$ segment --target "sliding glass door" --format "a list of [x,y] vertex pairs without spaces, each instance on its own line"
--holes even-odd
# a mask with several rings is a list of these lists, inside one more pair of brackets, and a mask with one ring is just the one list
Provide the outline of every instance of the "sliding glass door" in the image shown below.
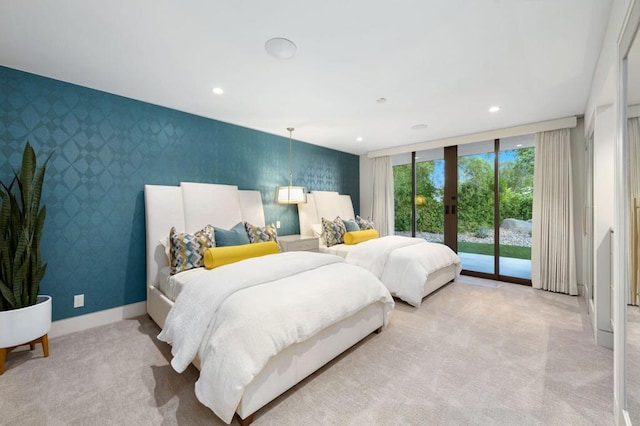
[[486,141],[396,156],[394,160],[396,234],[417,236],[433,242],[445,243],[458,253],[462,261],[463,273],[483,277],[530,284],[531,272],[531,219],[533,192],[534,137],[526,136]]
[[491,274],[496,274],[495,255],[495,162],[495,141],[488,141],[458,146],[457,166],[458,170],[457,193],[457,217],[453,216],[452,220],[457,219],[458,239],[458,253],[462,261],[463,268],[467,271]]
[[[444,243],[444,213],[443,209],[444,169],[443,148],[433,150],[418,152],[414,154],[405,154],[394,157],[393,162],[394,185],[395,191],[395,235],[415,236],[431,242]],[[415,197],[413,193],[412,182],[415,182]],[[416,200],[412,206],[412,199]]]
[[533,135],[519,137],[500,139],[499,162],[499,213],[500,221],[499,270],[502,275],[531,281],[531,249],[534,157],[535,152]]

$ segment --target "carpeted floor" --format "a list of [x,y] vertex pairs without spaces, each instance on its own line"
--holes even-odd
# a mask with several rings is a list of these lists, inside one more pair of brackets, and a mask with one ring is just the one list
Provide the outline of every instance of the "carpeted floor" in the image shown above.
[[640,423],[640,309],[636,306],[626,306],[626,371],[626,396],[627,394],[626,407],[630,418],[634,425]]
[[[465,277],[425,299],[419,310],[398,301],[388,330],[368,338],[258,412],[254,425],[390,425],[405,424],[428,425],[612,425],[613,380],[612,375],[612,352],[594,344],[585,307],[580,298],[534,290],[529,287],[501,283],[497,288],[477,279]],[[156,340],[159,328],[145,316],[50,340],[50,358],[42,358],[40,347],[33,352],[20,350],[9,355],[6,372],[0,379],[0,423],[15,425],[82,425],[172,425],[223,424],[216,416],[195,399],[193,388],[198,372],[192,366],[183,374],[176,374],[169,365],[170,351],[168,346]]]

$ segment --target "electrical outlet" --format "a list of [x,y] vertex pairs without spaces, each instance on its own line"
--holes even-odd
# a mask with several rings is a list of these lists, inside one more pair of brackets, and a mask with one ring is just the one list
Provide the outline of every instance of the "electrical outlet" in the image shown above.
[[276,228],[279,229],[281,227],[280,222],[281,221],[276,221]]
[[84,294],[74,295],[74,308],[84,307]]

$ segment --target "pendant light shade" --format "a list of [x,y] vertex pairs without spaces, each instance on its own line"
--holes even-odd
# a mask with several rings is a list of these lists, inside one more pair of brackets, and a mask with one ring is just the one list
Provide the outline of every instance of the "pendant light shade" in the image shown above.
[[276,189],[276,202],[280,204],[295,204],[306,203],[306,195],[304,187],[300,186],[292,186],[292,133],[295,129],[291,127],[287,128],[289,132],[290,140],[289,152],[290,156],[289,167],[289,186],[278,186]]
[[278,186],[277,189],[277,202],[281,204],[295,204],[306,203],[306,195],[303,187],[297,186]]

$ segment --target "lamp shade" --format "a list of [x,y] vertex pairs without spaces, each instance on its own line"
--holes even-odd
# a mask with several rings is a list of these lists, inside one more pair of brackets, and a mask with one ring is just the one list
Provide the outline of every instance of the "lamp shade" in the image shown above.
[[282,204],[295,204],[306,203],[306,195],[304,187],[298,186],[278,186],[276,190],[276,202]]

